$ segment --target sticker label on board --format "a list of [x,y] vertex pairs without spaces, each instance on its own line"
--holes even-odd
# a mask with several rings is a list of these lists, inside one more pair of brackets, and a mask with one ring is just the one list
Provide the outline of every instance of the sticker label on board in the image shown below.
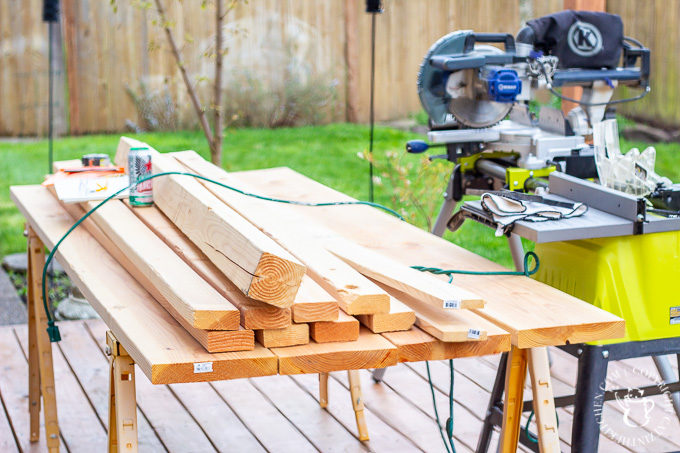
[[680,306],[670,307],[670,323],[671,325],[680,324]]
[[471,328],[472,329],[469,329],[467,337],[471,339],[479,339],[480,337],[481,332],[479,329],[475,329]]
[[460,309],[461,307],[461,301],[459,300],[454,299],[452,300],[444,300],[443,303],[443,308],[446,309]]
[[203,373],[212,372],[213,370],[212,366],[214,362],[205,362],[201,363],[194,363],[194,373]]

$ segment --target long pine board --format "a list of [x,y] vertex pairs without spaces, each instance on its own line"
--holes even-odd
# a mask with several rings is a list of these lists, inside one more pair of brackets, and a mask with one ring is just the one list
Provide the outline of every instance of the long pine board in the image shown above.
[[[191,241],[155,206],[142,209],[130,208],[149,228],[169,246],[196,272],[215,289],[240,310],[240,324],[247,329],[274,329],[283,328],[291,324],[291,309],[275,307],[247,297],[222,273],[216,267],[195,244]],[[303,279],[301,287],[305,284]]]
[[[154,203],[175,223],[242,292],[252,298],[284,309],[291,306],[306,268],[293,256],[234,211],[219,200],[193,178],[179,175],[171,175],[154,179]],[[170,172],[185,172],[184,168],[173,159],[156,151],[146,145],[152,153],[153,169],[154,174]],[[121,137],[117,154],[128,154],[130,148],[139,145],[138,141]]]
[[[125,256],[134,267],[135,275],[143,275],[151,285],[193,328],[211,330],[238,330],[240,314],[238,309],[208,284],[179,257],[120,201],[112,200],[91,214],[90,218],[120,251],[117,255]],[[88,202],[81,205],[87,210],[94,208],[98,203]],[[126,269],[132,273],[134,269]]]
[[[290,228],[289,221],[279,214],[283,212],[277,203],[266,202],[242,195],[227,189],[212,184],[204,183],[207,189],[217,197],[266,233],[299,259],[306,265],[310,276],[324,289],[336,298],[345,312],[352,315],[361,314],[389,313],[389,296],[382,291],[341,260],[317,245],[299,238],[299,228]],[[169,154],[190,171],[228,185],[233,182],[228,174],[220,168],[206,161],[192,150]],[[248,189],[248,185],[240,183],[239,187]]]
[[359,337],[356,341],[348,342],[341,342],[321,343],[311,342],[305,345],[280,348],[275,348],[271,350],[279,359],[279,374],[283,375],[309,373],[320,373],[345,370],[367,368],[381,368],[397,364],[398,359],[397,348],[384,338],[363,328],[360,332]]
[[[78,227],[61,245],[56,255],[68,274],[152,383],[159,384],[208,381],[277,374],[277,358],[268,350],[258,345],[251,351],[210,354],[204,351],[203,347],[190,336],[154,298],[135,281],[88,232]],[[15,186],[10,189],[10,197],[47,247],[51,249],[73,224],[74,220],[44,186]],[[195,373],[194,363],[212,362],[212,372]]]
[[[523,348],[586,342],[612,338],[621,338],[625,333],[625,321],[592,305],[544,284],[523,276],[491,276],[455,275],[455,284],[476,294],[487,302],[484,309],[473,310],[510,333],[514,345]],[[461,269],[477,271],[507,271],[507,269],[482,257],[377,210],[366,206],[341,206],[306,208],[286,204],[285,209],[302,213],[347,239],[408,266],[423,265],[448,269]],[[230,173],[230,177],[236,182],[254,185],[258,194],[310,202],[348,201],[353,199],[286,168],[273,169]],[[357,228],[356,219],[361,219],[361,226]]]
[[461,309],[484,308],[484,300],[468,291],[447,283],[429,274],[420,272],[342,238],[337,235],[327,235],[322,232],[324,237],[323,244],[327,249],[364,275],[414,297],[419,300],[441,309],[446,309],[451,306]]
[[[197,328],[189,324],[168,300],[134,263],[129,259],[128,255],[121,250],[116,243],[99,228],[91,218],[87,218],[82,224],[87,230],[128,273],[133,276],[138,283],[151,294],[158,303],[166,309],[177,322],[209,352],[213,353],[218,352],[242,351],[254,349],[254,332],[239,327],[239,312],[236,313],[236,330],[206,330]],[[62,204],[63,208],[74,218],[80,218],[85,214],[85,210],[78,204]],[[119,203],[117,200],[109,203]]]

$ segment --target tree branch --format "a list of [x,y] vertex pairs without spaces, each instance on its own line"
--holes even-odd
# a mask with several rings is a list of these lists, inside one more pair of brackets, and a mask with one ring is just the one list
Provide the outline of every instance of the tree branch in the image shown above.
[[186,70],[180,51],[177,46],[167,20],[166,14],[160,0],[155,0],[156,5],[160,16],[162,26],[166,33],[167,38],[186,87],[193,106],[198,116],[202,128],[208,142],[212,151],[213,139],[213,135],[205,112],[192,85]]

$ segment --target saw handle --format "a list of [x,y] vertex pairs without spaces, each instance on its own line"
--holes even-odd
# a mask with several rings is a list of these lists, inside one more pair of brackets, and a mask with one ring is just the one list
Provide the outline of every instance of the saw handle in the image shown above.
[[430,145],[422,140],[409,140],[406,145],[406,152],[414,154],[419,154],[424,152],[429,149]]
[[464,52],[467,53],[473,51],[476,43],[503,43],[505,47],[505,51],[509,53],[515,53],[516,49],[514,35],[507,33],[471,33],[466,37],[464,45]]

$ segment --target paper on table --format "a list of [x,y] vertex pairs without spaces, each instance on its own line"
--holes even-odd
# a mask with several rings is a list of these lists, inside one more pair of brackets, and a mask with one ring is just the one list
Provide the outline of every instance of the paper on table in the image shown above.
[[[126,188],[129,184],[129,178],[127,174],[115,174],[93,178],[68,178],[58,179],[54,181],[55,190],[59,199],[66,203],[72,203],[97,200],[102,200],[122,189]],[[115,198],[125,198],[129,196],[129,191],[125,190]]]

